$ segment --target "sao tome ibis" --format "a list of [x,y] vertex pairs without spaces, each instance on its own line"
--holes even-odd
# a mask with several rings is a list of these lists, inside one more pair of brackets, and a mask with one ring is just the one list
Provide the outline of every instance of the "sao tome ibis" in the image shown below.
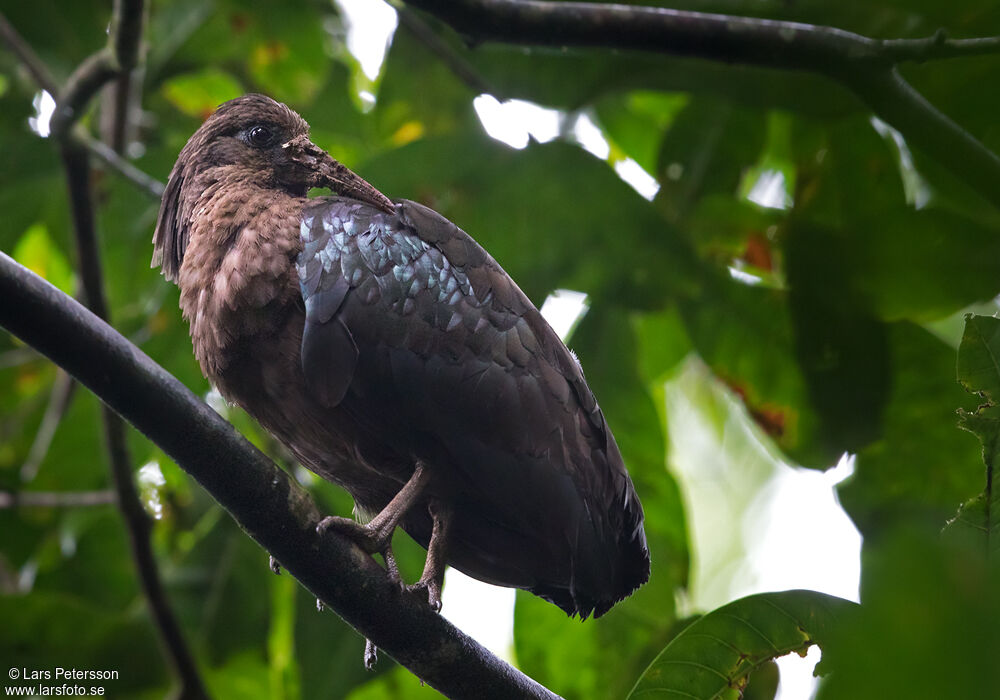
[[[528,590],[574,616],[600,616],[646,581],[650,567],[641,506],[617,445],[577,361],[518,286],[480,244],[435,211],[406,199],[391,200],[309,141],[309,125],[289,107],[254,93],[222,104],[190,138],[174,165],[164,194],[154,236],[154,265],[179,286],[181,306],[202,371],[227,400],[242,407],[312,471],[350,492],[360,520],[329,516],[318,527],[343,532],[369,553],[383,553],[392,572],[390,539],[398,525],[429,551],[417,589],[437,608],[446,564],[485,582]],[[330,188],[332,196],[306,197],[315,187]]]

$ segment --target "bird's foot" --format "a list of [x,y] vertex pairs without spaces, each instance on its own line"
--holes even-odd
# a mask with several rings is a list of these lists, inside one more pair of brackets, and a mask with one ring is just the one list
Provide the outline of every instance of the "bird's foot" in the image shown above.
[[276,575],[281,575],[281,566],[279,562],[273,556],[269,556],[269,567],[272,572]]
[[360,547],[369,554],[385,552],[391,539],[391,529],[387,534],[382,528],[373,528],[368,525],[363,525],[351,519],[337,516],[329,516],[320,521],[316,528],[318,533],[322,534],[330,530],[336,531],[352,540]]
[[404,587],[404,591],[409,594],[418,596],[422,598],[426,597],[427,602],[430,608],[436,613],[440,613],[442,606],[442,600],[441,596],[442,584],[435,580],[426,580],[422,579],[411,585]]

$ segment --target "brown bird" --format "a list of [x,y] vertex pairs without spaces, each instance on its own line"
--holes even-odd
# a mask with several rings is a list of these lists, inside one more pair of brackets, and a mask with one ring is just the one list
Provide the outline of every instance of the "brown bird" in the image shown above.
[[[251,94],[223,104],[186,143],[170,175],[155,230],[153,264],[180,287],[180,303],[202,371],[226,399],[243,407],[311,470],[349,491],[365,524],[339,517],[326,518],[319,527],[344,532],[370,553],[381,552],[394,576],[389,540],[398,525],[429,551],[417,586],[438,610],[445,564],[486,582],[529,590],[575,616],[601,615],[648,579],[649,565],[642,510],[618,448],[577,361],[511,278],[474,239],[431,209],[408,200],[391,200],[309,141],[309,125],[291,109],[264,96]],[[312,187],[328,187],[335,196],[306,198]]]

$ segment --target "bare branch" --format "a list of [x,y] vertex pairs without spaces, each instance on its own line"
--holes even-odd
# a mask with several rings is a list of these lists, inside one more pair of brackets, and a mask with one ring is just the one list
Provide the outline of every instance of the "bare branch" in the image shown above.
[[82,306],[4,254],[0,255],[0,324],[54,360],[165,451],[227,509],[241,527],[330,608],[379,647],[439,691],[450,697],[503,698],[556,698],[548,690],[488,652],[415,597],[404,595],[378,564],[351,541],[335,533],[316,534],[320,514],[308,494],[197,397],[132,344]]
[[918,62],[972,56],[988,55],[1000,53],[1000,37],[989,37],[953,40],[948,38],[943,29],[932,36],[919,39],[902,39],[884,40],[880,42],[880,52],[895,62],[913,61]]
[[916,92],[896,71],[896,62],[1000,52],[1000,38],[948,41],[940,33],[927,39],[882,41],[831,27],[744,17],[673,10],[655,7],[532,0],[409,0],[408,4],[434,14],[470,40],[544,46],[570,46],[646,51],[818,73],[842,83],[859,97],[874,113],[900,131],[909,143],[931,155],[994,205],[1000,207],[1000,158]]
[[62,508],[85,507],[115,504],[115,493],[109,489],[99,491],[67,492],[41,492],[35,491],[13,492],[0,491],[0,509],[25,507]]
[[166,185],[144,172],[122,157],[110,147],[81,130],[75,130],[73,138],[96,156],[114,172],[132,183],[145,194],[155,200],[160,200]]

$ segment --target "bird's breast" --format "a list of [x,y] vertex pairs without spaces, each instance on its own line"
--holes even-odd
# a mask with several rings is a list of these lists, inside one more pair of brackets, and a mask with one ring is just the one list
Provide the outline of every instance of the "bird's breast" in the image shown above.
[[262,343],[274,342],[300,299],[294,261],[300,250],[299,221],[304,200],[288,196],[278,197],[273,192],[235,189],[236,193],[223,189],[209,196],[196,207],[190,229],[190,239],[178,277],[183,315],[188,322],[196,356],[206,377],[217,383],[220,374],[243,354],[257,352]]

